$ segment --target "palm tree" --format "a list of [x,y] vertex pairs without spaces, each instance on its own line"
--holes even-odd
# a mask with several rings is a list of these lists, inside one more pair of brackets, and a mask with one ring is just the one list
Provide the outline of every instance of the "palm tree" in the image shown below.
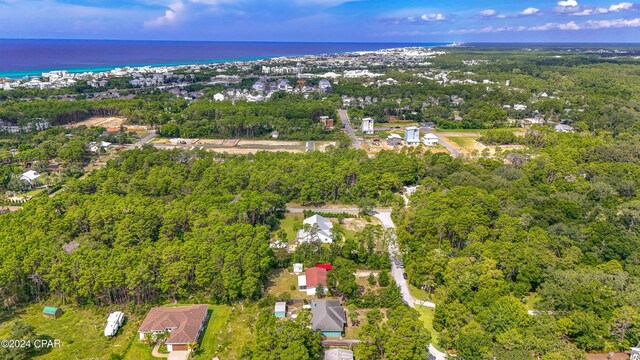
[[198,346],[198,342],[196,341],[192,342],[189,342],[187,345],[188,348],[190,352],[190,357],[195,357],[195,351],[197,350]]

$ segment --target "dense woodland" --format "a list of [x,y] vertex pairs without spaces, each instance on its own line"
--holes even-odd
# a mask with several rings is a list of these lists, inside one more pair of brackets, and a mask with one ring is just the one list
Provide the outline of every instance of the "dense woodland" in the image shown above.
[[[584,353],[627,349],[640,341],[640,134],[640,82],[636,63],[571,53],[555,59],[544,53],[455,50],[433,62],[460,78],[469,68],[460,62],[470,56],[490,62],[472,67],[475,79],[489,78],[496,83],[511,82],[511,88],[497,87],[488,92],[485,84],[442,86],[427,80],[416,82],[412,71],[390,72],[399,85],[370,86],[354,80],[341,81],[328,97],[277,96],[266,103],[212,102],[210,90],[203,98],[189,102],[166,93],[145,92],[129,99],[63,101],[0,96],[0,118],[22,125],[39,118],[59,125],[97,115],[124,115],[133,123],[156,126],[163,137],[268,137],[277,130],[281,139],[317,140],[342,138],[342,132],[321,129],[319,115],[334,116],[342,95],[378,97],[379,102],[350,110],[351,116],[391,116],[433,121],[446,128],[497,128],[482,134],[486,144],[522,144],[523,150],[498,152],[494,158],[465,159],[415,148],[380,152],[375,157],[342,146],[308,154],[275,153],[235,156],[200,151],[164,151],[149,147],[118,153],[106,166],[78,179],[90,155],[85,148],[88,141],[131,142],[123,132],[107,138],[100,129],[52,129],[36,134],[23,134],[0,143],[2,186],[11,190],[17,174],[28,166],[45,168],[50,161],[61,162],[65,191],[32,198],[21,211],[0,215],[0,293],[5,311],[33,302],[51,301],[84,307],[126,305],[140,313],[150,305],[196,298],[213,303],[259,302],[261,310],[255,326],[256,341],[243,349],[243,359],[316,359],[321,354],[320,337],[308,329],[308,317],[278,322],[269,312],[274,300],[265,290],[271,271],[302,261],[307,266],[326,261],[335,264],[327,283],[329,295],[340,297],[351,312],[366,310],[355,354],[364,359],[425,359],[429,342],[456,352],[459,359],[540,359],[545,360],[584,359]],[[389,257],[374,244],[387,241],[387,235],[379,226],[368,225],[361,233],[329,245],[303,244],[292,254],[268,246],[275,239],[288,241],[280,226],[287,202],[356,204],[362,209],[391,206],[410,284],[429,293],[437,305],[433,325],[439,336],[431,339],[416,311],[406,307],[388,273]],[[547,127],[530,128],[522,138],[499,128],[508,127],[507,118],[530,116],[501,107],[518,102],[557,120],[568,118],[576,133],[556,133]],[[356,284],[355,269],[381,270],[375,291],[364,291]],[[397,193],[406,185],[420,185],[407,206]],[[36,336],[26,324],[13,329],[22,337]],[[450,95],[464,97],[464,104],[452,105]],[[555,94],[555,98],[535,98],[540,91]],[[341,226],[337,225],[333,235],[341,240]]]
[[[459,350],[466,359],[491,357],[521,359],[549,354],[545,359],[580,358],[567,341],[584,350],[624,349],[636,344],[640,335],[640,261],[640,229],[637,225],[640,214],[637,192],[640,170],[637,159],[631,156],[615,156],[615,150],[637,148],[638,136],[613,141],[608,134],[596,137],[583,134],[545,135],[545,146],[533,157],[506,156],[508,164],[495,160],[482,160],[472,163],[444,158],[433,159],[425,164],[426,177],[420,180],[421,187],[408,209],[398,212],[400,242],[407,252],[407,271],[411,283],[435,294],[441,306],[436,309],[435,327],[441,333],[440,344]],[[535,309],[540,311],[539,315],[529,316],[525,304],[530,297],[536,297]]]

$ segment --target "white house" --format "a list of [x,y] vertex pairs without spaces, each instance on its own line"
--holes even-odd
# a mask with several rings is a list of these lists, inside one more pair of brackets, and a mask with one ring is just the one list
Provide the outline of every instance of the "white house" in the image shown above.
[[94,142],[89,143],[89,151],[95,153],[99,152],[100,149],[104,149],[105,150],[109,148],[112,144],[109,142],[101,141],[100,143]]
[[217,101],[222,101],[226,98],[225,97],[222,93],[216,93],[213,97],[214,100]]
[[[332,243],[331,229],[334,227],[331,221],[319,215],[313,215],[303,221],[303,229],[300,229],[297,234],[297,239],[299,243],[315,241],[319,241],[322,243]],[[308,227],[308,231],[304,229]]]
[[554,126],[554,130],[557,132],[573,132],[574,130],[574,128],[572,126],[563,124],[558,124]]
[[514,110],[519,111],[523,111],[527,109],[527,106],[523,104],[514,104],[513,107]]
[[422,141],[425,145],[430,146],[435,146],[439,143],[439,139],[438,138],[435,134],[431,133],[427,133],[423,138]]
[[304,268],[302,263],[294,263],[293,266],[293,271],[295,274],[299,274],[302,273]]
[[364,134],[373,134],[374,132],[374,120],[371,118],[366,118],[362,119],[361,129]]
[[123,324],[124,320],[124,313],[119,311],[115,311],[109,315],[107,320],[107,324],[104,330],[104,336],[114,336],[117,332],[119,327]]
[[39,173],[33,170],[29,170],[19,175],[19,180],[23,181],[31,185],[35,183],[36,179],[40,177]]
[[419,129],[416,127],[413,126],[405,128],[404,140],[407,145],[411,146],[415,146],[419,145],[420,141],[419,136]]

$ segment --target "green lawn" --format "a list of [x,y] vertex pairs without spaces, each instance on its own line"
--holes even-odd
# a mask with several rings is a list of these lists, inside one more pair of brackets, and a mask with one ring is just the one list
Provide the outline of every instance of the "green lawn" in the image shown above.
[[296,244],[296,232],[294,229],[294,225],[297,224],[301,225],[303,219],[301,214],[296,214],[286,213],[285,218],[280,221],[280,229],[284,229],[287,235],[287,239],[289,244]]
[[[289,273],[288,269],[280,269],[275,271],[270,275],[267,289],[267,293],[276,297],[286,293],[290,294],[290,298],[297,299],[310,299],[315,297],[309,296],[304,292],[297,290],[297,274]],[[291,290],[292,286],[296,289]]]
[[529,293],[526,298],[526,302],[525,303],[527,310],[539,310],[538,307],[538,303],[539,303],[541,299],[538,293]]
[[412,296],[418,300],[422,300],[433,301],[433,297],[427,291],[423,290],[420,289],[410,284],[409,285],[409,290]]
[[448,137],[449,140],[464,148],[468,150],[472,150],[473,148],[473,143],[479,138],[477,137],[469,137],[463,136],[465,137],[457,136]]
[[210,316],[202,338],[200,348],[197,352],[196,359],[208,360],[216,356],[222,359],[238,359],[242,347],[250,343],[254,340],[254,335],[252,332],[252,327],[255,322],[257,315],[257,308],[254,306],[247,307],[242,305],[232,307],[223,305],[209,305]]
[[0,324],[0,338],[7,339],[14,322],[19,319],[33,325],[37,334],[47,336],[52,339],[61,341],[61,347],[52,349],[47,353],[41,355],[36,358],[57,359],[108,359],[112,353],[122,354],[132,336],[135,336],[139,319],[129,317],[116,336],[112,338],[103,336],[103,332],[109,310],[90,310],[80,309],[70,306],[63,306],[63,315],[57,319],[44,318],[41,313],[44,305],[34,304],[17,311],[15,315]]
[[141,341],[136,337],[133,341],[132,345],[126,355],[125,359],[136,360],[155,360],[156,358],[151,355],[152,348],[148,346],[145,342]]
[[433,131],[440,133],[444,133],[448,132],[453,133],[477,133],[482,134],[487,132],[491,130],[509,130],[515,132],[520,132],[525,130],[522,128],[515,128],[493,129],[449,129],[437,128]]
[[427,331],[431,334],[431,343],[437,348],[442,351],[442,350],[437,344],[438,333],[433,327],[433,320],[435,312],[433,308],[422,306],[417,306],[416,309],[420,314],[420,318],[423,322]]

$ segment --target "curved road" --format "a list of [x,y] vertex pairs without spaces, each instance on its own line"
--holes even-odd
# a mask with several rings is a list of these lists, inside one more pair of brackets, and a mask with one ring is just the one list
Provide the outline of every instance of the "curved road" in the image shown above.
[[[403,276],[404,271],[396,266],[395,259],[400,259],[400,255],[397,246],[395,232],[393,232],[393,241],[389,241],[388,248],[391,260],[391,274],[397,285],[400,287],[402,296],[407,305],[415,309],[415,304],[435,308],[435,303],[425,301],[415,300],[410,293],[408,285]],[[391,210],[374,210],[372,215],[381,221],[385,230],[390,229],[395,229],[395,225],[391,218]],[[429,351],[435,360],[446,360],[447,356],[446,354],[438,350],[431,344],[429,346]]]
[[[392,241],[389,241],[388,250],[391,261],[391,274],[396,284],[400,287],[402,298],[408,306],[414,308],[418,305],[435,308],[436,304],[432,302],[417,300],[411,295],[407,281],[403,276],[404,272],[402,268],[397,267],[395,260],[400,259],[400,255],[396,240],[395,232],[393,232]],[[300,213],[306,210],[311,210],[317,212],[342,212],[356,214],[360,211],[354,207],[332,208],[312,208],[287,206],[288,211],[294,213]],[[391,218],[391,209],[379,209],[377,208],[372,211],[372,215],[381,221],[385,230],[390,229],[395,229],[395,225]],[[429,351],[435,360],[444,360],[447,358],[446,354],[438,350],[430,343]]]

